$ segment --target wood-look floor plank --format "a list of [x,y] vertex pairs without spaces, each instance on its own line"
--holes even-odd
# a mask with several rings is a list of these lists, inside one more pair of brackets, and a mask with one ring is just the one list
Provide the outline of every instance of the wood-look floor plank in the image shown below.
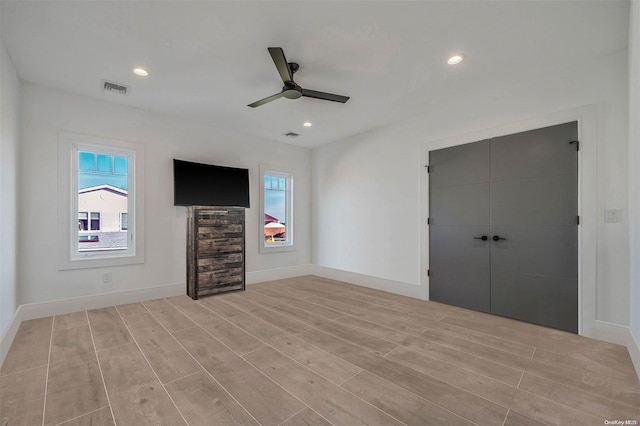
[[473,423],[433,404],[400,387],[367,372],[362,372],[342,385],[346,389],[392,416],[409,425],[472,425]]
[[0,377],[0,425],[22,426],[42,425],[46,381],[47,375],[47,365],[15,373]]
[[116,308],[121,316],[122,318],[126,318],[137,315],[141,314],[148,313],[148,311],[142,303],[138,302],[134,303],[119,305],[117,305]]
[[245,312],[227,303],[219,297],[212,296],[200,299],[199,302],[210,309],[215,313],[220,316],[224,318],[228,318],[237,315],[244,314]]
[[60,424],[60,426],[115,426],[113,418],[110,407],[107,406],[103,408],[79,417]]
[[195,303],[195,301],[188,296],[186,295],[181,295],[177,296],[173,296],[164,299],[174,306],[180,306],[186,304]]
[[88,325],[88,321],[86,311],[78,312],[55,316],[54,321],[53,332],[58,331],[76,327],[79,327]]
[[135,343],[111,347],[98,352],[98,356],[104,377],[105,383],[115,418],[115,423],[123,425],[165,425],[172,426],[185,424],[180,414],[149,366]]
[[281,424],[280,426],[331,426],[333,425],[310,408],[306,408],[295,415],[288,420]]
[[184,314],[209,333],[222,342],[238,354],[243,354],[255,350],[264,346],[264,343],[233,324],[215,314],[209,309],[198,303],[185,305],[178,307]]
[[92,333],[97,351],[125,344],[131,343],[133,340],[126,328],[123,321],[115,307],[104,308],[87,311]]
[[251,334],[260,337],[263,341],[331,381],[337,384],[341,384],[363,370],[354,365],[290,334],[278,328],[245,313],[228,319]]
[[332,353],[379,377],[395,384],[429,401],[473,422],[480,424],[501,424],[507,415],[507,408],[499,405],[425,374],[399,363],[380,357],[347,342],[317,330],[309,330],[298,335],[299,337]]
[[602,420],[553,401],[496,381],[484,376],[460,369],[452,368],[445,370],[440,369],[435,366],[432,359],[425,357],[418,353],[401,348],[396,350],[387,357],[415,370],[436,378],[501,406],[512,408],[536,420],[549,424],[566,424],[571,423],[584,425],[601,424]]
[[508,415],[503,426],[546,426],[545,424],[532,419],[528,417],[511,410]]
[[44,425],[54,425],[94,411],[108,404],[88,324],[83,326],[54,331],[52,341],[48,379]]
[[142,302],[147,309],[152,312],[154,317],[163,324],[164,327],[171,332],[192,327],[194,324],[173,305],[165,299],[155,299],[157,300],[146,301]]
[[258,425],[251,415],[205,372],[200,372],[183,378],[166,385],[166,389],[187,421],[189,425],[208,425],[212,424],[221,425]]
[[638,419],[640,422],[640,404],[633,408],[627,405],[586,392],[569,387],[553,381],[525,373],[519,387],[521,389],[549,399],[575,409],[603,419]]
[[254,367],[207,333],[199,327],[179,331],[173,334],[180,342],[221,385],[257,420],[264,425],[276,425],[286,420],[304,408],[304,404],[263,375]]
[[243,357],[281,386],[296,396],[311,408],[334,424],[355,425],[400,425],[401,423],[380,410],[366,403],[338,386],[299,364],[270,347],[265,347]]
[[424,353],[435,360],[445,361],[447,365],[455,365],[470,371],[473,371],[515,387],[522,376],[522,371],[490,360],[485,358],[481,358],[473,354],[473,350],[462,351],[421,338],[396,331],[377,324],[364,321],[358,318],[344,317],[342,323],[360,329],[367,333],[375,335],[393,342],[403,347]]
[[226,297],[222,300],[241,310],[280,328],[292,334],[296,334],[303,331],[308,330],[310,326],[299,321],[292,319],[288,316],[263,307],[250,301],[241,299],[239,295],[234,294],[235,298]]
[[286,306],[290,306],[298,308],[323,318],[332,320],[343,316],[344,314],[329,307],[311,303],[299,298],[293,297],[289,294],[283,291],[279,291],[275,289],[269,289],[263,288],[255,291],[260,294],[260,295],[270,297],[276,301],[275,306],[283,305]]
[[0,370],[0,376],[10,374],[45,365],[46,366],[48,362],[49,351],[52,328],[53,317],[47,317],[38,319],[23,321],[20,325],[5,359]]
[[172,335],[167,332],[151,313],[136,315],[125,320],[134,338],[162,383],[166,383],[186,376],[200,370],[202,370],[189,354],[176,341]]

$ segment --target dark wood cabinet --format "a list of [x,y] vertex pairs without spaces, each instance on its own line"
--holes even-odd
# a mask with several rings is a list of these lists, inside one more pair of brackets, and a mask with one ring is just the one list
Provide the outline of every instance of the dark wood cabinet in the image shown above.
[[196,300],[201,296],[230,291],[245,289],[245,209],[238,207],[204,207],[192,206],[187,208],[188,213],[187,250],[187,295]]

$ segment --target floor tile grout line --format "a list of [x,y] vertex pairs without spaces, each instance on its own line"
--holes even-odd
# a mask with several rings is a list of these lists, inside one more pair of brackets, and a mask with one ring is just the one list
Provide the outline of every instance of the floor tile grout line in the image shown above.
[[509,414],[511,410],[509,407],[508,409],[504,419],[502,423],[502,426],[504,426],[509,416]]
[[189,424],[184,416],[162,382],[159,377],[154,368],[153,368],[146,355],[142,350],[137,340],[133,335],[129,327],[126,323],[116,305],[114,307],[126,329],[138,349],[145,360],[148,366],[151,370],[158,381],[176,409],[185,423],[185,425],[189,425]]
[[97,347],[96,349],[95,341],[91,324],[89,316],[88,311],[84,311],[86,316],[87,322],[89,325],[89,329],[93,347],[100,374],[108,404],[114,424],[114,426],[117,426],[116,418],[113,411],[113,407],[110,400],[109,393],[107,389],[105,380],[98,354]]
[[53,426],[60,426],[71,421],[76,420],[87,415],[92,414],[101,410],[109,407],[109,405],[105,405],[105,406],[97,408],[97,409],[87,412],[81,414],[73,418],[65,420],[62,422],[56,424]]
[[520,378],[516,387],[516,389],[520,389],[520,385],[523,379],[525,372],[526,371],[522,371],[521,377]]
[[202,370],[198,370],[180,377],[178,377],[164,383],[165,386],[169,385],[181,380],[198,374],[203,372]]
[[534,347],[533,353],[531,354],[531,358],[533,361],[536,351],[537,351],[537,347]]
[[290,420],[294,417],[301,413],[308,408],[310,408],[311,407],[305,406],[300,410],[289,417],[283,421],[278,424],[278,426],[280,426],[286,422]]
[[[243,329],[241,329],[248,334],[252,336],[277,352],[290,360],[315,374],[316,374],[331,383],[339,387],[359,400],[379,411],[396,420],[402,424],[406,424],[391,414],[374,405],[363,399],[359,397],[350,391],[341,387],[341,386],[329,379],[318,373],[274,347],[253,334]],[[254,368],[279,386],[284,390],[293,396],[301,402],[306,406],[308,406],[308,404],[298,398],[290,392],[287,389],[280,385],[264,373],[257,367],[252,363],[241,356],[241,358],[251,365]],[[204,308],[208,309],[217,316],[223,319],[227,322],[230,322],[223,318],[207,307]],[[333,424],[332,422],[331,422],[319,413],[318,414],[326,420]],[[260,319],[248,313],[247,314],[255,318]],[[241,328],[232,323],[231,324],[232,326]],[[321,348],[319,348],[323,351],[329,353]],[[234,351],[226,345],[230,350]],[[308,407],[311,408],[313,411],[313,407]]]
[[13,372],[8,374],[0,375],[0,379],[6,378],[14,375],[23,373],[27,372],[47,366],[47,363],[31,367],[26,369]]
[[43,403],[42,422],[42,426],[44,426],[45,421],[46,409],[48,386],[50,366],[51,352],[52,349],[53,333],[55,321],[55,316],[52,316],[52,320],[50,336],[49,349],[48,353],[45,385]]
[[[173,333],[169,331],[155,315],[151,311],[151,315],[160,325],[183,350],[190,356],[199,367],[221,387],[244,411],[260,425],[263,424],[257,420],[249,410],[248,410],[236,399],[234,395],[221,384],[194,356],[174,335]],[[182,312],[178,310],[176,306],[170,305],[175,309],[182,313]],[[189,321],[193,321],[193,320],[185,315]],[[198,326],[195,322],[194,322],[194,326]]]

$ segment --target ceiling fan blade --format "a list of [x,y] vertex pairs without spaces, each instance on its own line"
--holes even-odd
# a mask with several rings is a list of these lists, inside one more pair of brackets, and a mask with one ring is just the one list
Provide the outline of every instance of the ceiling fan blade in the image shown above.
[[255,108],[275,100],[283,96],[284,92],[280,92],[280,93],[273,95],[263,99],[257,101],[248,105],[250,107]]
[[281,77],[284,83],[288,82],[293,81],[293,76],[283,51],[281,47],[269,47],[268,50]]
[[301,89],[302,96],[331,101],[345,103],[350,99],[350,97],[334,94],[322,92],[306,89]]

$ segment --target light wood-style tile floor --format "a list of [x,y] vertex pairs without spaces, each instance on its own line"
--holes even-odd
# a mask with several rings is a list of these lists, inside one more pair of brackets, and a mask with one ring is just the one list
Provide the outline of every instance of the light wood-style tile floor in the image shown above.
[[605,425],[605,420],[640,421],[640,386],[626,348],[530,324],[430,302],[426,302],[311,276],[252,285],[244,292],[204,298],[196,302],[184,296],[87,311],[23,322],[0,372],[0,425],[207,425],[448,425]]

